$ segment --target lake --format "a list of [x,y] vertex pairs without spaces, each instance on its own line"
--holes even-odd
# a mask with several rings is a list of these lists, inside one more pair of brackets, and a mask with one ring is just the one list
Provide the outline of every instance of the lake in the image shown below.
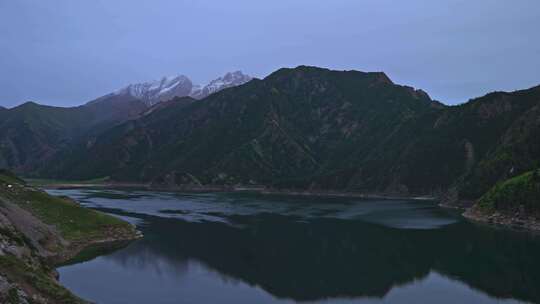
[[237,193],[225,194],[183,194],[163,192],[82,189],[78,190],[48,190],[49,194],[69,196],[87,207],[97,209],[122,218],[134,224],[144,233],[144,237],[124,248],[87,261],[58,268],[61,283],[81,297],[99,303],[361,303],[513,303],[540,302],[540,238],[527,233],[519,233],[473,224],[463,219],[456,211],[441,209],[432,201],[267,196]]

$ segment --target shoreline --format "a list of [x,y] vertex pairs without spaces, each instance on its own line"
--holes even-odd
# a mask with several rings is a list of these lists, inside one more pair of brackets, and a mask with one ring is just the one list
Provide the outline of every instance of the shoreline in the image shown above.
[[499,212],[495,212],[490,214],[485,213],[476,209],[474,206],[465,210],[462,214],[464,218],[473,222],[480,223],[488,225],[492,227],[496,227],[508,229],[521,232],[529,232],[537,234],[540,233],[540,220],[532,217],[525,218],[507,215]]
[[[107,250],[120,249],[128,245],[132,242],[143,238],[143,234],[132,225],[132,231],[123,231],[121,236],[108,236],[104,238],[98,238],[73,242],[65,248],[62,252],[60,252],[55,255],[48,258],[48,263],[50,263],[52,267],[57,268],[62,266],[68,264],[75,259],[82,253],[87,250],[94,248]],[[100,256],[98,255],[94,257]]]
[[19,303],[90,303],[70,291],[60,283],[57,268],[67,264],[99,256],[104,252],[117,250],[144,236],[136,226],[122,220],[98,211],[92,211],[69,198],[49,195],[44,191],[9,176],[0,175],[0,241],[1,245],[0,252],[0,302],[4,303],[8,299],[14,299]]
[[540,233],[540,220],[532,218],[520,218],[514,217],[500,213],[485,214],[474,209],[475,201],[471,200],[460,200],[459,202],[450,204],[441,200],[439,197],[426,195],[395,195],[375,193],[365,193],[341,191],[333,191],[327,190],[323,191],[283,189],[279,190],[258,186],[164,186],[154,185],[147,183],[127,183],[118,182],[114,183],[66,183],[36,184],[37,187],[49,189],[78,189],[82,188],[119,189],[139,189],[149,191],[162,191],[194,193],[250,193],[260,195],[277,195],[303,197],[351,198],[366,199],[399,200],[442,201],[437,204],[440,208],[462,210],[461,215],[466,219],[478,223],[486,224],[495,228],[503,228],[525,232],[533,232]]
[[401,200],[403,199],[416,200],[437,200],[437,196],[421,195],[403,195],[372,193],[367,193],[340,191],[322,190],[317,191],[285,189],[279,190],[264,187],[236,186],[162,186],[145,183],[122,183],[52,183],[34,184],[34,186],[46,189],[77,189],[86,188],[91,189],[95,188],[102,189],[136,189],[154,191],[186,192],[191,193],[250,193],[262,195],[281,195],[311,197],[334,197],[370,199]]

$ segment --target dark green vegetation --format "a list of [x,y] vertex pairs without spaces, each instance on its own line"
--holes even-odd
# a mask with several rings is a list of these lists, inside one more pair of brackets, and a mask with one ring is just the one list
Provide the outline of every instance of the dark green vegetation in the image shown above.
[[[361,164],[359,160],[376,155],[372,148],[385,136],[396,131],[395,123],[409,121],[418,113],[425,113],[441,105],[431,101],[425,93],[410,88],[395,85],[382,73],[339,72],[307,67],[292,70],[283,69],[262,80],[255,80],[245,85],[223,91],[199,102],[192,103],[180,100],[139,119],[127,122],[102,134],[91,148],[79,151],[43,171],[58,176],[84,179],[108,175],[114,180],[149,181],[170,183],[213,184],[260,184],[304,187],[314,181],[327,188],[360,187],[350,180]],[[89,160],[94,164],[90,167],[84,164]]]
[[525,215],[540,218],[540,174],[539,170],[534,170],[500,183],[487,192],[478,202],[477,208],[487,214],[498,212],[505,213],[509,215]]
[[136,238],[136,232],[131,225],[118,219],[93,210],[83,208],[70,199],[51,196],[40,190],[28,186],[21,180],[7,171],[0,171],[0,283],[0,302],[5,303],[81,303],[82,301],[58,284],[53,265],[70,259],[84,248],[93,245],[132,239]]
[[184,100],[172,102],[139,119],[126,122],[101,134],[91,147],[79,147],[40,171],[45,175],[83,179],[110,176],[113,180],[132,181],[152,181],[156,183],[183,184],[261,184],[284,188],[324,189],[401,194],[438,194],[457,186],[462,198],[477,199],[499,180],[530,170],[535,161],[540,159],[539,123],[540,87],[512,93],[492,93],[459,106],[449,107],[431,100],[424,92],[393,84],[383,73],[340,72],[308,67],[282,69],[262,80],[255,80],[243,86],[226,90],[195,103]]
[[3,169],[0,169],[0,183],[7,184],[20,184],[24,185],[26,182],[11,172],[11,171]]
[[26,209],[27,209],[45,223],[50,225],[54,225],[65,239],[71,241],[83,241],[86,239],[98,238],[109,233],[112,230],[121,229],[130,229],[129,224],[118,219],[93,210],[81,207],[70,199],[62,197],[53,197],[42,191],[13,191],[5,194],[4,196],[11,201],[20,203]]
[[[119,123],[64,146],[51,151],[49,161],[37,167],[12,166],[24,174],[50,178],[84,180],[107,177],[113,181],[142,182],[171,186],[230,185],[261,185],[283,189],[331,190],[398,195],[435,195],[450,201],[478,199],[498,182],[531,170],[540,158],[540,87],[510,93],[495,92],[458,106],[446,106],[433,100],[423,91],[395,84],[383,73],[366,73],[354,71],[338,71],[302,66],[294,69],[281,69],[262,80],[254,80],[244,85],[222,91],[196,102],[189,98],[183,98],[160,104],[138,118]],[[44,134],[41,138],[55,138]]]
[[15,108],[0,110],[0,168],[5,167],[31,175],[37,167],[49,160],[60,151],[74,144],[88,144],[97,133],[137,115],[147,107],[138,100],[119,99],[113,100],[96,101],[83,106],[66,108],[39,105],[30,101]]

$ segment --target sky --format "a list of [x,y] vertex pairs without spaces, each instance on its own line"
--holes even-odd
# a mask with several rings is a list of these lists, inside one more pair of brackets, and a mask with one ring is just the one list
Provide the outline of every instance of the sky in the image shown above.
[[229,0],[0,0],[0,106],[11,107],[30,100],[40,103],[61,106],[79,105],[132,83],[157,79],[169,75],[185,74],[196,83],[205,83],[229,71],[239,70],[261,79],[279,68],[311,65],[340,70],[383,71],[396,83],[408,85],[425,90],[434,98],[448,104],[458,104],[496,90],[508,91],[540,85],[540,0],[503,1],[499,0],[412,0],[406,1],[384,0],[276,0],[269,1]]

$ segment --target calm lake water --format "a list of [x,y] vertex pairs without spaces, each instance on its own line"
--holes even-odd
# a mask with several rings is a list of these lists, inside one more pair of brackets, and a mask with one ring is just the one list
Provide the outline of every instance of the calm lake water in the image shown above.
[[146,236],[123,249],[77,264],[58,268],[61,283],[83,298],[99,303],[302,303],[504,303],[540,302],[540,239],[529,234],[509,232],[468,223],[455,212],[438,208],[434,202],[399,200],[368,200],[337,198],[307,198],[237,194],[182,194],[139,191],[87,190],[50,190],[50,194],[71,196],[85,206],[114,214],[135,224]]

